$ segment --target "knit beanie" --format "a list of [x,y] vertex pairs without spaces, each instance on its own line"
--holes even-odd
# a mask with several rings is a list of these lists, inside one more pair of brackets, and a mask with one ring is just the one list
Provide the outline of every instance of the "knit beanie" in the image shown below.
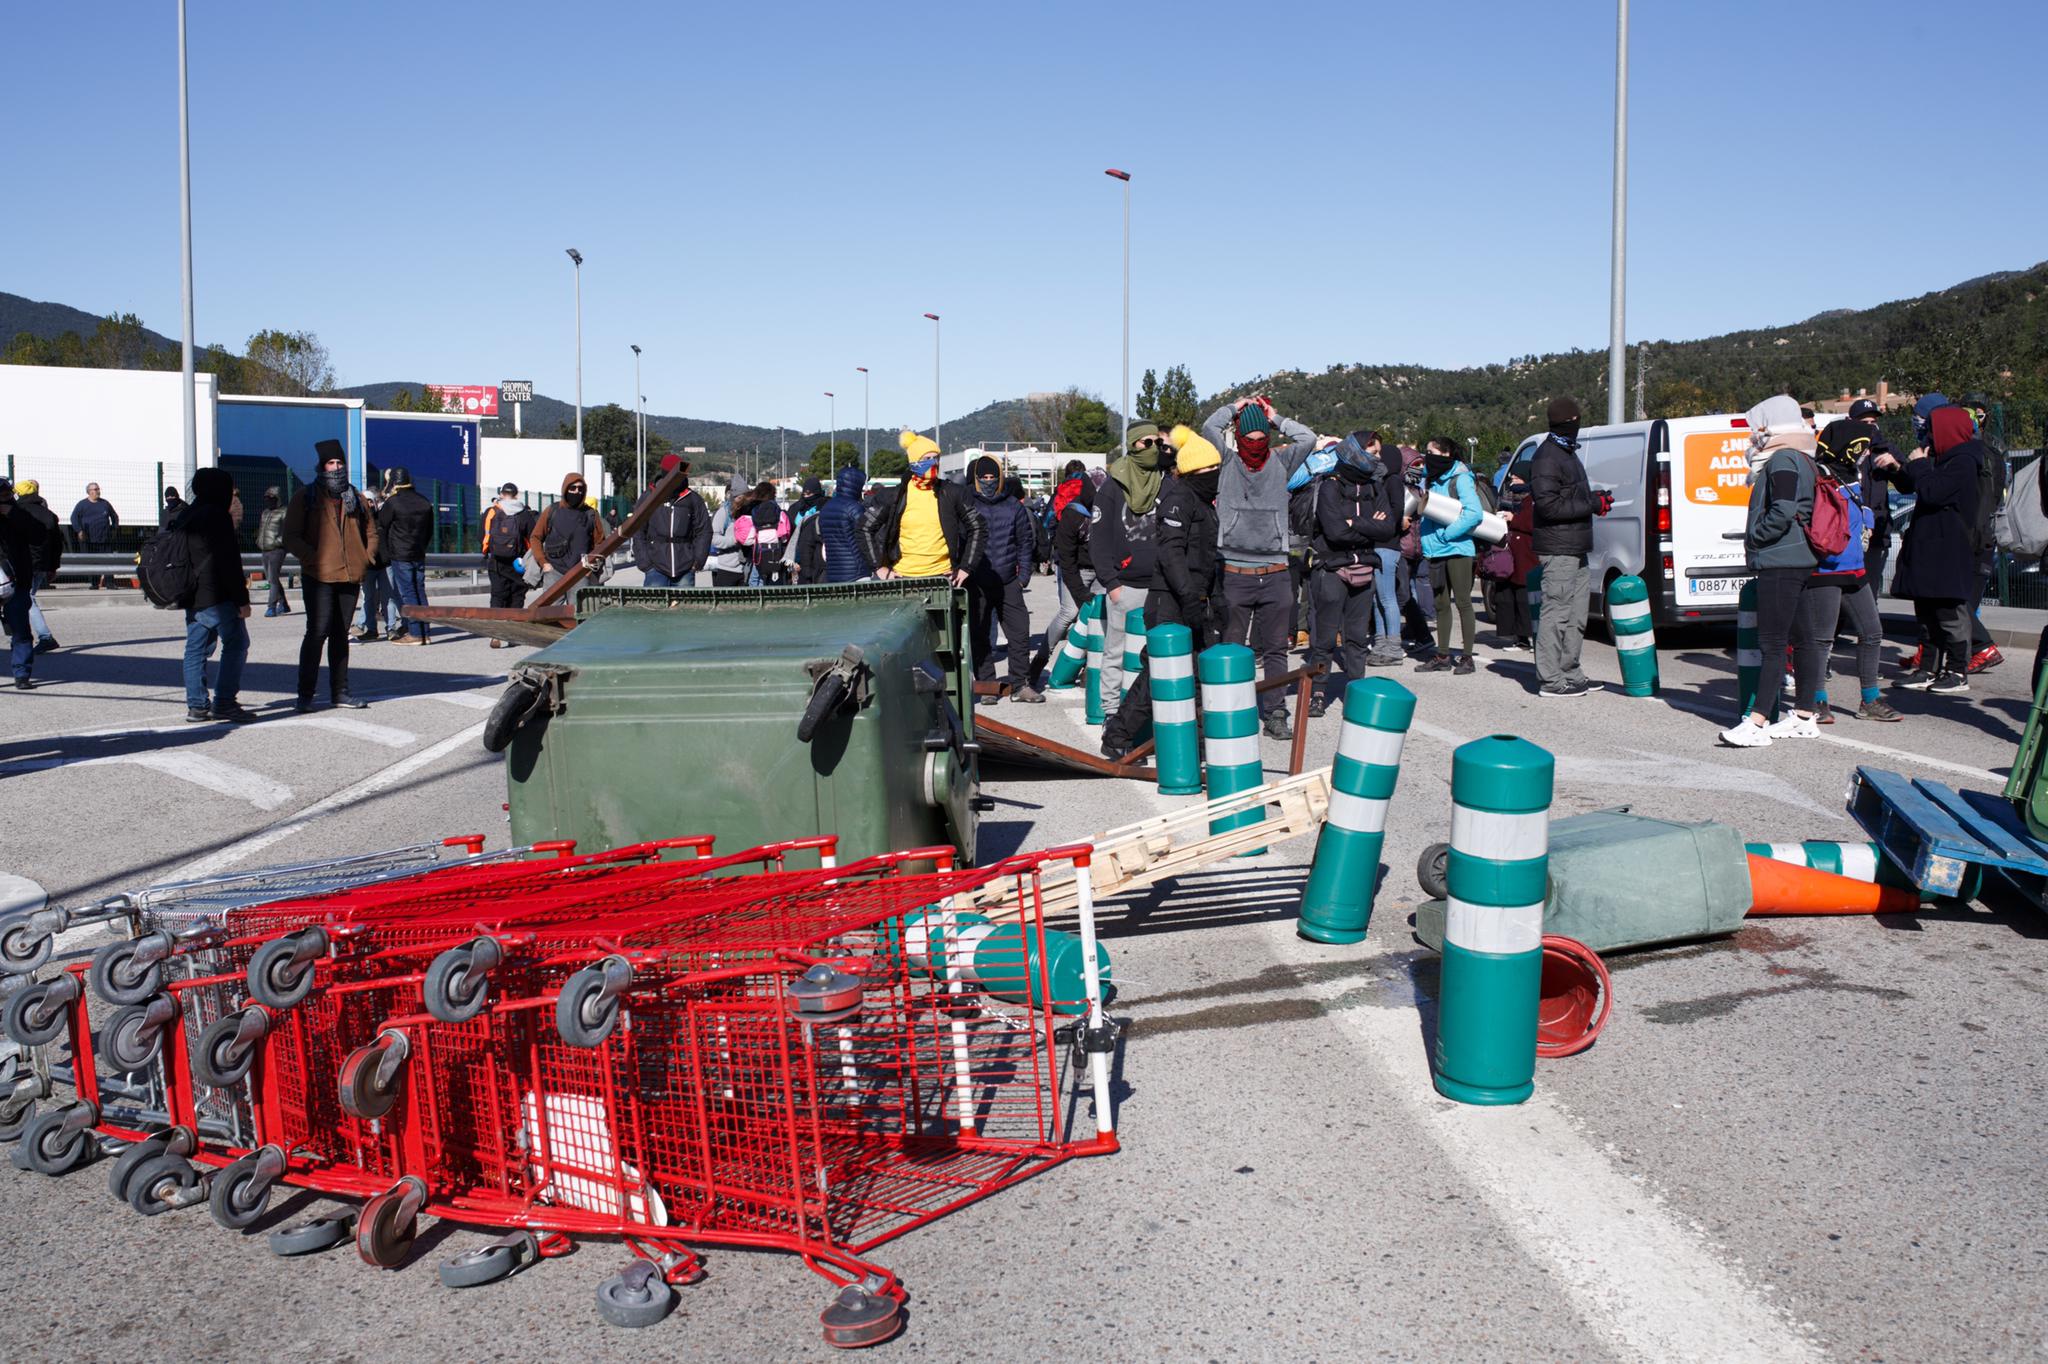
[[1220,466],[1220,453],[1210,441],[1185,425],[1177,425],[1172,429],[1171,440],[1177,451],[1176,468],[1180,474],[1185,475]]
[[1561,396],[1550,401],[1546,410],[1546,425],[1552,428],[1568,425],[1581,420],[1581,412],[1574,398]]
[[910,462],[917,463],[940,454],[940,448],[932,439],[924,437],[919,433],[905,430],[899,435],[899,443]]
[[1242,436],[1260,433],[1270,433],[1270,424],[1263,409],[1255,404],[1248,404],[1237,413],[1236,423],[1238,435]]
[[1000,477],[1001,467],[998,461],[992,456],[984,455],[977,458],[972,464],[971,473],[972,478],[977,481],[985,477]]
[[1159,435],[1159,428],[1155,423],[1144,421],[1132,422],[1128,429],[1127,449],[1134,448],[1142,439],[1155,438]]

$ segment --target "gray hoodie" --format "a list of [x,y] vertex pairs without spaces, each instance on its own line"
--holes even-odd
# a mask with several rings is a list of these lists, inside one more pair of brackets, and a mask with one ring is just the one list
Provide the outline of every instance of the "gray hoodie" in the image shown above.
[[1223,453],[1216,505],[1219,551],[1224,563],[1251,566],[1286,564],[1289,550],[1288,516],[1290,496],[1287,486],[1290,477],[1314,451],[1319,437],[1303,424],[1283,417],[1277,422],[1277,436],[1288,444],[1273,440],[1269,457],[1260,470],[1253,471],[1236,455],[1234,408],[1226,402],[1204,422],[1203,435]]
[[732,479],[726,497],[712,520],[711,554],[705,565],[709,570],[743,574],[748,570],[744,547],[739,544],[735,531],[733,509],[738,499],[749,491],[750,487],[744,477],[736,474]]

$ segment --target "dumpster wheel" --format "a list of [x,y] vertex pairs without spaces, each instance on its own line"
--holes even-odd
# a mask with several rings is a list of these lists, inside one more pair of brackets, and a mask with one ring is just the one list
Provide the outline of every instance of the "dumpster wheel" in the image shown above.
[[508,747],[518,729],[547,705],[548,689],[541,680],[529,674],[522,673],[512,677],[486,720],[482,736],[483,745],[487,752],[498,753]]

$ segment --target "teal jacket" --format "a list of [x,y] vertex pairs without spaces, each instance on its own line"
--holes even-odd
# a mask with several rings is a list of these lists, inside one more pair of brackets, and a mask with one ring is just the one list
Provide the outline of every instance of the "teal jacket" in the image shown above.
[[1461,514],[1447,527],[1427,522],[1420,542],[1424,558],[1473,557],[1476,551],[1471,534],[1483,518],[1484,508],[1479,499],[1472,471],[1463,461],[1454,463],[1443,477],[1428,485],[1428,491],[1455,497],[1462,506]]

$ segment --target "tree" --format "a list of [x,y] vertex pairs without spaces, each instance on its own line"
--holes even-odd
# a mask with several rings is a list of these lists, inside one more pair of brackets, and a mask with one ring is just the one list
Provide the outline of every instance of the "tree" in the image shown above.
[[409,388],[400,388],[388,402],[387,410],[403,412],[440,413],[446,410],[442,400],[424,384],[416,391]]
[[804,476],[816,477],[829,484],[836,475],[837,470],[849,466],[859,467],[861,460],[861,450],[858,444],[849,440],[840,440],[835,444],[819,441],[799,473]]
[[1134,416],[1140,420],[1157,422],[1160,387],[1154,370],[1148,368],[1144,372],[1134,404]]
[[870,476],[876,478],[892,477],[901,478],[908,476],[909,462],[907,455],[897,445],[888,445],[874,449],[870,465]]
[[1026,396],[1023,413],[1011,422],[1011,439],[1046,444],[1063,441],[1066,418],[1074,403],[1083,396],[1078,388],[1070,387],[1061,391],[1032,393]]
[[1087,453],[1107,452],[1115,442],[1107,407],[1101,400],[1082,394],[1077,390],[1068,390],[1069,402],[1060,431],[1061,442],[1068,450]]
[[1164,430],[1176,425],[1196,426],[1201,416],[1199,396],[1187,366],[1175,365],[1168,370],[1160,387],[1155,406],[1155,415],[1150,418]]
[[308,331],[287,332],[271,328],[250,336],[246,350],[247,359],[253,363],[245,367],[244,378],[250,386],[245,391],[270,396],[304,397],[332,392],[336,382],[328,350],[315,334]]

